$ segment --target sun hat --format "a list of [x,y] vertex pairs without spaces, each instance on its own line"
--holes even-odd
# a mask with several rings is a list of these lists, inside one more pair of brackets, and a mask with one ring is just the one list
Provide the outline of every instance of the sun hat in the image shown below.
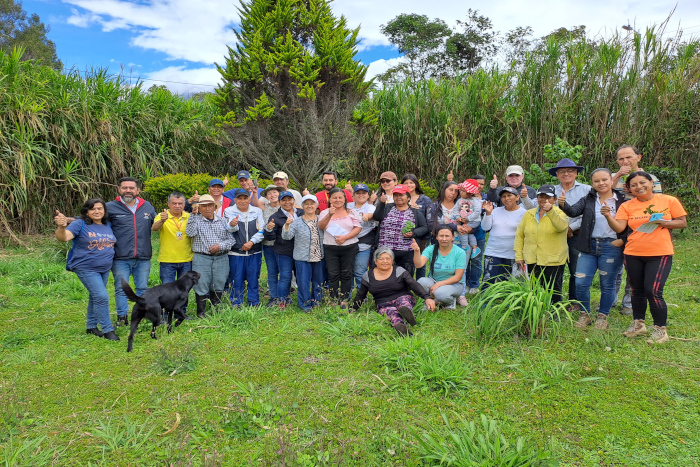
[[555,192],[555,188],[554,186],[550,184],[545,184],[547,185],[541,185],[537,191],[537,194],[545,194],[549,196],[556,196]]
[[279,171],[275,173],[274,173],[272,177],[273,181],[276,178],[284,179],[288,179],[288,175],[284,172],[283,171]]
[[508,167],[507,166],[506,173],[505,171],[506,176],[513,174],[522,175],[524,175],[524,171],[522,167],[519,165],[512,165]]
[[279,192],[283,191],[284,190],[280,188],[275,185],[269,185],[261,192],[260,196],[264,198],[264,196],[265,198],[270,190],[275,190]]
[[477,181],[472,179],[467,179],[462,183],[458,184],[458,187],[463,190],[464,190],[468,193],[475,194],[479,194],[479,186]]
[[319,204],[318,201],[318,200],[315,195],[309,194],[302,197],[302,205],[305,201],[310,200],[311,200],[317,204]]
[[548,169],[548,172],[551,176],[556,177],[557,170],[563,168],[576,168],[578,173],[584,172],[584,167],[577,165],[573,160],[568,158],[564,158],[557,162],[556,166]]
[[210,181],[208,186],[211,187],[215,185],[220,185],[223,187],[224,187],[224,183],[221,179],[215,178]]
[[237,177],[240,181],[241,178],[247,179],[251,179],[251,175],[249,171],[245,170],[242,170],[238,172]]
[[509,193],[519,196],[519,195],[518,191],[515,188],[508,186],[503,188],[499,191],[498,195],[499,199],[504,193]]
[[294,195],[289,191],[284,190],[286,191],[281,191],[279,195],[279,200],[281,200],[286,197],[290,197],[294,198]]
[[355,185],[353,192],[361,191],[365,191],[369,193],[370,191],[369,187],[365,184],[360,183],[360,184]]
[[194,204],[202,205],[205,204],[213,204],[217,206],[217,208],[221,206],[221,204],[216,202],[212,196],[208,194],[204,195],[201,195],[198,202]]
[[401,194],[406,194],[410,193],[410,191],[407,186],[400,184],[394,187],[392,191],[392,195]]

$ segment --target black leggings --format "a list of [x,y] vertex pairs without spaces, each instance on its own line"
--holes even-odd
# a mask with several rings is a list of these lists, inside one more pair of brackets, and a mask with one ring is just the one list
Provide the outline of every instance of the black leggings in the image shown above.
[[534,275],[537,278],[540,285],[553,291],[551,303],[553,305],[562,301],[563,277],[565,265],[551,266],[543,266],[535,264],[528,264],[527,266],[530,276]]
[[663,296],[663,289],[672,267],[672,255],[658,256],[639,256],[625,255],[624,260],[628,278],[631,286],[633,318],[637,320],[644,320],[648,301],[650,310],[655,326],[666,326],[667,318],[667,306]]
[[338,245],[324,245],[325,262],[328,273],[328,280],[331,298],[336,301],[339,297],[341,301],[349,300],[352,288],[355,257],[359,249],[358,244],[354,244],[342,246]]

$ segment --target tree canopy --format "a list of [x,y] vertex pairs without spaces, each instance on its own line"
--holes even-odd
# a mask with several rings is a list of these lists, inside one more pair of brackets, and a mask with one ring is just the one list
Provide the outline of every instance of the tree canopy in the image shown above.
[[223,113],[220,120],[231,133],[245,163],[259,167],[267,176],[283,168],[298,186],[305,187],[336,162],[345,159],[359,143],[352,124],[363,123],[365,117],[355,111],[356,104],[365,97],[370,84],[364,81],[367,68],[355,59],[359,29],[349,30],[344,17],[334,18],[327,0],[252,0],[241,3],[241,29],[235,31],[238,41],[235,48],[231,47],[225,63],[217,66],[225,82],[217,88],[215,101]]
[[63,63],[58,59],[54,42],[47,38],[50,28],[41,22],[37,14],[28,15],[22,7],[22,3],[14,0],[0,0],[0,50],[10,53],[15,48],[23,48],[24,52],[22,56],[24,60],[41,60],[43,64],[62,71]]

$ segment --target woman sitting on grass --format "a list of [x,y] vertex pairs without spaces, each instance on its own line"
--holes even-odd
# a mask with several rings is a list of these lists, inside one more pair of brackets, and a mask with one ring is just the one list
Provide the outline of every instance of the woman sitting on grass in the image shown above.
[[556,206],[557,200],[554,185],[542,185],[537,191],[537,197],[538,207],[528,210],[524,215],[516,231],[515,248],[515,259],[519,266],[535,276],[542,286],[553,290],[552,305],[562,301],[563,275],[565,265],[568,259],[567,233],[569,228],[568,217]]
[[617,211],[616,218],[612,217],[610,206],[602,206],[600,212],[614,231],[621,234],[628,226],[631,230],[624,251],[624,260],[632,291],[633,322],[623,334],[628,337],[635,337],[646,333],[645,318],[648,301],[651,314],[654,320],[654,329],[647,343],[660,344],[669,340],[666,330],[667,312],[667,305],[663,297],[664,286],[671,270],[674,251],[670,230],[687,227],[686,217],[687,213],[677,198],[653,192],[654,182],[651,175],[641,170],[630,174],[626,181],[627,190],[636,197],[622,204]]
[[411,291],[425,300],[426,307],[433,311],[435,307],[435,302],[424,289],[404,268],[394,265],[395,254],[389,247],[379,247],[374,254],[374,260],[375,266],[363,275],[360,288],[351,309],[356,311],[365,299],[368,293],[372,294],[377,308],[377,312],[389,319],[393,328],[402,336],[411,335],[407,327],[406,322],[413,326],[417,324],[413,312],[415,301]]
[[[108,222],[108,214],[105,203],[100,199],[96,198],[87,200],[81,209],[80,219],[68,225],[65,215],[57,211],[54,221],[58,227],[55,233],[56,238],[63,242],[73,241],[72,246],[67,258],[66,270],[74,272],[88,291],[89,297],[86,320],[87,333],[115,341],[119,341],[110,318],[109,309],[109,297],[106,287],[114,255],[114,246],[116,239]],[[99,323],[101,331],[96,327]]]
[[463,293],[464,272],[467,266],[467,254],[459,245],[454,244],[456,228],[453,224],[439,224],[436,229],[435,236],[438,243],[429,246],[421,253],[419,244],[414,241],[412,245],[414,253],[414,264],[416,268],[423,267],[430,260],[430,268],[427,276],[419,279],[418,283],[438,302],[444,305],[448,309],[456,309],[456,299]]

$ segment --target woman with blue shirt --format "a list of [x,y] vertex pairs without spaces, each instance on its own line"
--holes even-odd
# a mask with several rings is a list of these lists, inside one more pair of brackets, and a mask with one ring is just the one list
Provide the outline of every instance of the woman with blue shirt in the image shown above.
[[[87,333],[110,340],[118,341],[109,313],[109,297],[106,287],[113,261],[116,239],[108,222],[108,213],[105,203],[100,199],[88,199],[81,209],[81,217],[68,225],[66,216],[57,211],[54,220],[58,228],[55,233],[56,238],[63,242],[73,241],[72,247],[67,258],[66,270],[74,272],[89,292],[89,297],[86,322]],[[101,331],[96,327],[99,323]]]
[[430,265],[427,277],[420,278],[418,281],[433,298],[448,309],[456,309],[456,299],[462,294],[464,283],[464,275],[467,265],[467,254],[460,246],[454,244],[456,228],[453,224],[439,224],[436,230],[436,239],[437,243],[429,246],[421,253],[419,244],[414,240],[412,246],[414,253],[414,264],[416,268],[424,267],[429,260]]

